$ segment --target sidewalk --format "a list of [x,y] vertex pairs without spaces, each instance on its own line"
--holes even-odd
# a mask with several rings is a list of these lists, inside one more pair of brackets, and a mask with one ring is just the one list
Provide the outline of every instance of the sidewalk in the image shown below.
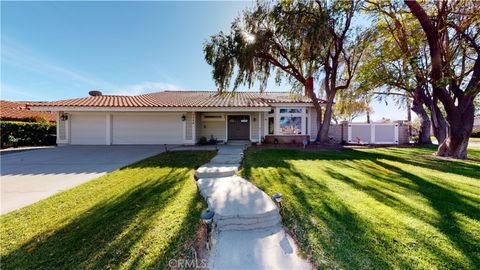
[[200,193],[206,200],[210,209],[215,212],[214,220],[216,225],[212,250],[210,255],[209,264],[209,269],[312,269],[311,265],[305,260],[299,257],[297,253],[298,249],[294,242],[281,226],[281,218],[278,208],[269,196],[248,181],[236,175],[242,159],[245,146],[224,145],[219,147],[219,152],[211,161],[198,169],[196,173],[197,183]]

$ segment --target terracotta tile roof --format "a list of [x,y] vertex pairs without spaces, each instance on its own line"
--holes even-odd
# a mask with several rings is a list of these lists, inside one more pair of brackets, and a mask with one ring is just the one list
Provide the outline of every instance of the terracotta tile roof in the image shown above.
[[27,105],[36,104],[43,104],[46,102],[31,102],[25,101],[17,102],[2,100],[0,100],[0,118],[3,120],[22,120],[26,118],[30,118],[30,117],[34,118],[38,117],[46,119],[47,121],[54,122],[56,121],[56,113],[50,112],[30,111],[27,107]]
[[208,91],[165,91],[135,96],[119,96],[111,95],[93,96],[82,98],[64,100],[35,104],[32,106],[48,106],[61,107],[65,106],[84,107],[201,107],[205,108],[212,107],[268,107],[270,103],[311,103],[311,98],[296,96],[286,92],[267,92],[263,93],[253,92],[239,92],[218,94],[218,92]]

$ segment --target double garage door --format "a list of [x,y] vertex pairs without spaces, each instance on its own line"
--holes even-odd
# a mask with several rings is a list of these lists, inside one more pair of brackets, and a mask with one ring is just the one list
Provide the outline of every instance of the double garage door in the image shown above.
[[183,129],[182,114],[176,113],[141,114],[111,114],[111,118],[104,113],[94,114],[96,113],[85,113],[81,114],[70,114],[70,134],[71,144],[88,145],[105,145],[109,135],[111,144],[179,144],[183,143]]

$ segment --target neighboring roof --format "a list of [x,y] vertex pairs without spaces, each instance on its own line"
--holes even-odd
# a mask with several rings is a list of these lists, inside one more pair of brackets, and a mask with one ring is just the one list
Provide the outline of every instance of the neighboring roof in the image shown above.
[[311,103],[311,99],[307,97],[296,96],[286,92],[267,92],[263,93],[255,92],[231,92],[219,94],[218,92],[208,91],[166,91],[134,96],[106,95],[56,101],[36,104],[32,104],[32,106],[72,107],[200,107],[204,108],[217,107],[269,107],[271,103]]
[[17,102],[4,100],[0,100],[0,118],[4,120],[21,120],[26,118],[35,117],[42,117],[48,121],[52,122],[56,121],[56,114],[52,112],[30,111],[26,106],[34,103],[37,104],[43,104],[46,102],[35,102],[21,101]]

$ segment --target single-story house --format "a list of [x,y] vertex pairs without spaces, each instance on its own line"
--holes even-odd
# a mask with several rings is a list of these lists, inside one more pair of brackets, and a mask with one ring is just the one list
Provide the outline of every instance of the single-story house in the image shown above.
[[317,121],[316,112],[310,98],[285,92],[243,92],[221,93],[210,91],[167,91],[133,96],[103,95],[98,91],[92,91],[90,96],[82,98],[63,100],[31,105],[32,110],[57,112],[57,144],[88,145],[147,144],[196,144],[201,137],[214,138],[220,141],[243,140],[260,143],[268,137],[297,139],[296,142],[300,142],[308,136],[310,140],[315,140],[317,131]]

